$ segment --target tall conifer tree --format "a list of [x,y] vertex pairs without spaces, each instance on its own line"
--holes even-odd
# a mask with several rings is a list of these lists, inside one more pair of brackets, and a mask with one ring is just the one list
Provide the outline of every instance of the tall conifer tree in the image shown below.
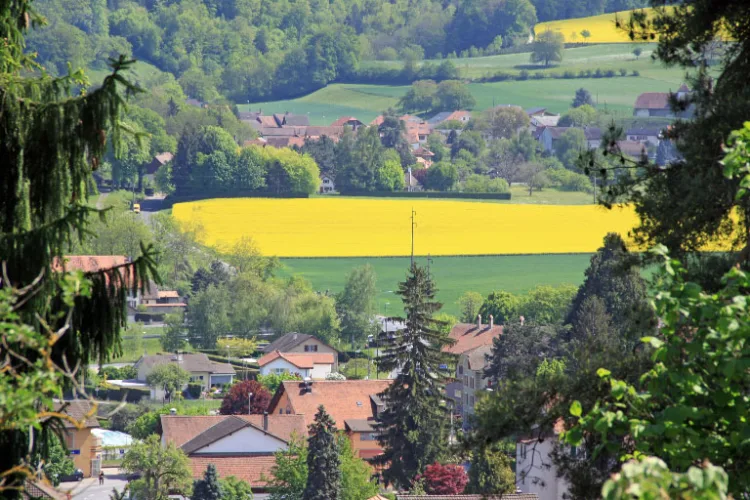
[[454,342],[440,330],[441,322],[432,318],[443,305],[435,301],[436,289],[426,270],[413,263],[405,282],[400,283],[398,293],[402,298],[406,315],[404,330],[399,332],[393,343],[379,360],[379,369],[388,371],[397,370],[398,374],[393,383],[381,395],[387,408],[378,416],[377,429],[380,443],[384,448],[384,453],[373,459],[373,463],[387,467],[383,473],[385,481],[407,489],[416,475],[422,472],[426,466],[437,461],[446,448],[448,418],[450,409],[445,406],[443,399],[445,381],[450,375],[450,369],[455,362],[455,356],[441,350]]
[[222,494],[217,472],[214,464],[208,464],[203,479],[196,480],[194,484],[193,491],[192,500],[221,500]]
[[315,417],[314,423],[310,425],[310,436],[308,440],[308,454],[307,458],[308,470],[307,484],[303,496],[303,500],[340,500],[341,476],[340,461],[336,433],[335,423],[321,404]]
[[[4,369],[7,394],[28,386],[43,371],[66,371],[70,381],[75,375],[73,366],[84,372],[90,362],[103,361],[120,352],[120,331],[127,321],[127,292],[144,286],[156,273],[151,251],[143,248],[143,256],[123,266],[82,274],[62,274],[64,252],[74,237],[86,238],[86,222],[95,209],[87,205],[93,174],[110,146],[119,151],[120,117],[126,98],[140,90],[121,76],[133,63],[122,57],[112,63],[113,71],[95,91],[80,91],[85,79],[80,71],[58,78],[49,77],[25,52],[25,31],[46,21],[32,10],[30,0],[0,0],[0,104],[0,258],[4,267],[0,284],[1,289],[25,290],[26,296],[14,306],[13,313],[46,337],[50,350],[6,343],[0,348],[0,358],[4,360]],[[29,420],[29,415],[6,411],[0,425],[0,447],[6,451],[0,458],[3,498],[17,498],[21,493],[17,488],[30,473],[24,464],[26,457],[45,452],[39,434],[62,430],[61,419],[45,417],[44,412],[52,410],[52,397],[62,397],[59,387],[54,394],[38,394],[37,416],[32,425],[17,425],[20,420]],[[64,300],[63,288],[70,289],[72,284],[76,294]]]

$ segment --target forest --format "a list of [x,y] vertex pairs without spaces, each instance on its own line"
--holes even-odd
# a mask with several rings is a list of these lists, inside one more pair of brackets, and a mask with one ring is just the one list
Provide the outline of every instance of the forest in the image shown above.
[[[513,49],[527,42],[537,21],[586,16],[643,6],[645,0],[388,0],[231,0],[227,1],[207,0],[157,1],[151,0],[40,0],[34,7],[49,20],[47,25],[31,32],[27,40],[28,48],[38,54],[38,62],[53,75],[67,74],[69,62],[73,68],[106,69],[108,59],[121,54],[146,62],[175,77],[187,96],[212,104],[224,98],[237,103],[272,100],[302,95],[336,81],[384,80],[389,75],[373,75],[371,71],[359,73],[359,62],[372,59],[401,60],[408,64],[425,58],[442,59],[477,53],[491,54]],[[440,79],[438,75],[420,75],[424,77]]]

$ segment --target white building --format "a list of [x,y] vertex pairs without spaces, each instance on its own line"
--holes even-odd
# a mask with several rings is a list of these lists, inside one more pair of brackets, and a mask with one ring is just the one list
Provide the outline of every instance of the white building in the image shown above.
[[328,374],[334,371],[334,355],[331,353],[317,353],[313,352],[305,353],[283,353],[277,350],[267,354],[258,360],[261,375],[267,375],[271,373],[281,374],[282,373],[297,373],[304,378],[309,378],[315,380],[324,380]]
[[[562,430],[561,421],[560,425],[556,425],[554,431],[545,433],[537,437],[532,437],[517,440],[516,467],[516,486],[523,493],[537,494],[540,500],[562,500],[567,493],[569,488],[566,480],[557,476],[557,470],[552,460],[552,453],[559,439],[559,435]],[[575,447],[571,452],[576,453]]]
[[335,192],[335,187],[334,178],[329,175],[325,174],[321,176],[321,182],[319,190],[320,194],[329,194]]

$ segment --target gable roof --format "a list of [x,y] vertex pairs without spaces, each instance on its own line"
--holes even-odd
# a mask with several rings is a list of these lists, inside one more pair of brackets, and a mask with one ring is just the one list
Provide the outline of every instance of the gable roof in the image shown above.
[[348,419],[344,421],[346,430],[354,432],[371,432],[375,429],[373,428],[374,420],[372,419]]
[[617,142],[617,146],[622,153],[633,157],[640,158],[646,151],[646,147],[642,144],[638,142],[634,141],[621,140]]
[[319,406],[323,405],[336,423],[337,429],[344,429],[346,420],[366,419],[375,417],[370,396],[381,393],[391,384],[393,380],[352,380],[340,381],[326,380],[312,382],[309,386],[311,392],[307,392],[305,383],[298,381],[285,381],[281,383],[269,406],[269,413],[275,413],[282,394],[286,393],[293,414],[304,415],[306,425],[311,424]]
[[[454,120],[461,121],[466,120],[471,118],[471,112],[464,110],[458,110],[451,112],[445,120],[446,121]],[[513,106],[520,109],[520,106]],[[512,106],[511,104],[507,106]]]
[[384,117],[383,115],[379,115],[371,121],[369,125],[373,125],[377,126],[381,125],[384,121]]
[[655,136],[659,136],[662,131],[658,128],[631,128],[626,131],[626,135],[634,135]]
[[358,124],[363,124],[360,120],[355,117],[351,116],[345,116],[339,118],[332,123],[331,122],[331,126],[343,126],[349,124],[349,122],[354,121],[360,123]]
[[181,446],[182,450],[189,455],[219,440],[237,432],[247,427],[252,427],[265,434],[273,437],[285,443],[286,441],[245,419],[232,415],[222,420]]
[[302,115],[292,114],[286,113],[288,114],[283,115],[283,124],[291,126],[307,126],[310,124],[308,115]]
[[344,133],[344,125],[333,125],[331,126],[311,126],[307,127],[303,134],[307,137],[318,137],[327,136],[333,139],[341,137]]
[[457,323],[451,330],[449,334],[450,338],[456,341],[455,345],[443,347],[443,351],[455,354],[462,354],[481,346],[491,346],[494,338],[499,337],[503,331],[503,326],[495,325],[491,328],[488,324],[482,324],[481,330],[475,323]]
[[62,401],[54,403],[54,410],[71,418],[74,422],[67,419],[63,420],[64,427],[68,429],[74,429],[81,425],[85,428],[95,428],[100,426],[96,416],[96,412],[91,403],[85,400],[74,400],[72,401]]
[[[173,443],[178,447],[185,445],[225,420],[239,419],[248,423],[259,429],[263,429],[263,415],[240,415],[226,416],[222,415],[212,416],[197,416],[161,415],[162,438],[168,443]],[[304,417],[300,415],[280,415],[268,414],[268,433],[288,443],[294,433],[304,437],[307,432],[304,422]],[[219,428],[210,434],[217,435],[220,430],[229,428],[230,424],[228,426]]]
[[68,270],[79,270],[85,273],[97,272],[108,269],[128,263],[129,259],[123,255],[69,255],[63,257],[62,262],[59,258],[55,258],[52,266],[55,271],[60,271],[64,268]]
[[636,100],[634,107],[640,109],[669,109],[669,93],[647,92],[639,95]]
[[557,140],[561,137],[563,133],[570,129],[572,127],[565,127],[549,126],[543,128],[542,133],[546,132],[550,135],[553,140]]
[[473,371],[483,370],[487,363],[487,358],[491,353],[492,349],[492,345],[482,345],[472,349],[463,353],[463,356],[467,357],[469,369]]
[[440,112],[438,113],[427,120],[427,123],[431,125],[436,125],[440,123],[441,123],[447,119],[447,117],[451,115],[451,112]]
[[262,127],[272,127],[277,128],[281,125],[277,123],[275,118],[272,116],[259,115],[256,119]]
[[532,107],[525,110],[526,114],[530,116],[540,114],[544,114],[548,108],[544,107]]
[[270,353],[275,351],[288,352],[295,347],[310,340],[314,340],[321,344],[333,349],[333,348],[318,338],[308,334],[294,333],[288,333],[270,343],[261,350],[265,353]]
[[683,93],[684,92],[690,92],[690,90],[686,84],[684,83],[682,83],[677,92]]
[[334,357],[333,353],[283,353],[277,350],[265,355],[258,360],[258,365],[262,367],[270,363],[275,360],[280,358],[285,360],[298,368],[306,368],[313,369],[315,364],[334,364]]
[[[207,355],[203,353],[180,354],[168,354],[146,355],[141,357],[134,365],[135,369],[139,370],[141,366],[152,367],[163,364],[173,363],[178,364],[184,369],[189,372],[205,372],[217,374],[236,374],[235,370],[230,364],[215,362],[209,359]],[[174,306],[178,304],[166,304],[169,306]]]
[[602,136],[601,128],[597,127],[585,127],[584,130],[584,134],[587,140],[591,141],[594,140],[601,140]]

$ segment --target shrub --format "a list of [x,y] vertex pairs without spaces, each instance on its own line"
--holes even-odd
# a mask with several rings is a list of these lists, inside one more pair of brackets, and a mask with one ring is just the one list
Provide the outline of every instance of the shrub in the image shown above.
[[572,79],[576,77],[575,73],[573,71],[567,70],[563,72],[563,76],[561,76],[565,79]]
[[[228,393],[224,396],[219,413],[223,415],[232,415],[261,414],[267,410],[272,395],[258,381],[243,381],[232,386]],[[251,406],[249,410],[249,398],[251,399]],[[248,397],[252,392],[252,397]]]
[[620,68],[619,70],[620,76],[627,76],[627,69],[625,68]]
[[187,388],[185,392],[187,397],[194,399],[200,398],[203,388],[202,384],[198,383],[189,383]]
[[636,77],[640,76],[640,72],[637,70],[633,70],[632,72],[632,76]]
[[527,70],[523,70],[519,72],[518,79],[521,80],[528,80],[529,76],[529,72]]
[[497,71],[494,75],[493,79],[496,81],[503,81],[512,80],[516,78],[513,74],[503,71]]
[[616,75],[615,71],[610,69],[605,72],[605,76],[608,78],[616,77],[614,76]]
[[370,367],[370,363],[368,359],[360,358],[349,360],[343,370],[343,374],[347,379],[352,380],[364,379],[368,374],[368,367],[372,370],[375,369]]
[[427,467],[422,475],[417,477],[423,481],[425,492],[432,495],[458,495],[462,494],[468,482],[468,477],[463,467],[456,464],[448,464],[444,465],[436,463]]
[[571,171],[564,168],[550,168],[545,173],[551,184],[561,190],[564,191],[591,192],[593,188],[589,178],[586,175]]
[[543,72],[539,71],[535,72],[533,78],[539,80],[539,79],[543,79],[545,78],[545,74]]
[[600,68],[598,68],[594,71],[593,76],[595,78],[601,78],[603,75],[603,73]]
[[546,75],[547,78],[556,79],[560,79],[561,77],[561,75],[559,73],[555,72],[551,72]]
[[346,378],[343,374],[336,372],[332,372],[326,375],[326,380],[331,380],[342,381],[346,380]]

